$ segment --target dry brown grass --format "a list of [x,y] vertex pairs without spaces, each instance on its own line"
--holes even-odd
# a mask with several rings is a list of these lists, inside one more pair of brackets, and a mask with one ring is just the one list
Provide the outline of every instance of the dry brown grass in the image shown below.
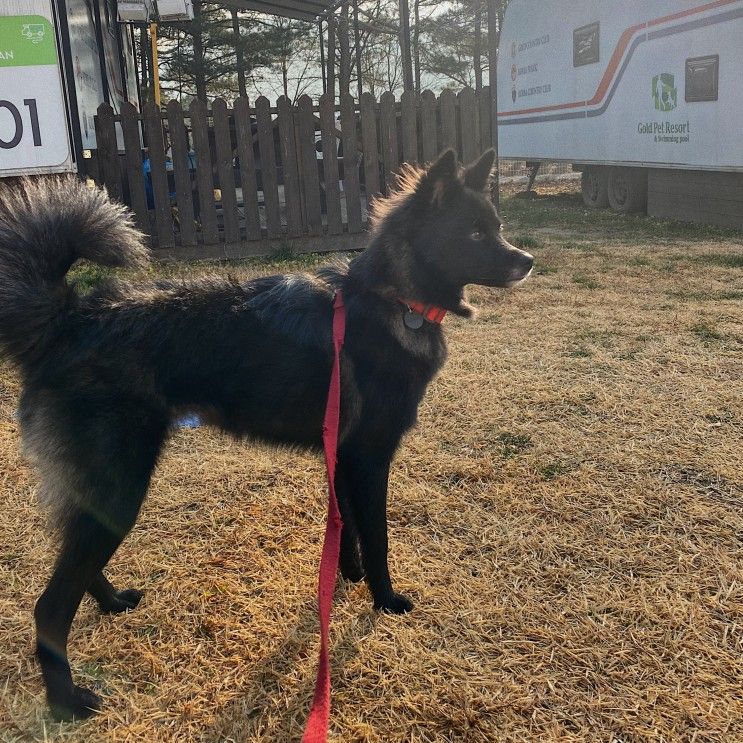
[[[418,604],[409,617],[375,616],[366,587],[342,585],[337,590],[333,628],[333,736],[336,741],[624,741],[743,741],[743,394],[743,271],[723,257],[742,254],[739,239],[677,238],[667,244],[540,228],[537,275],[516,292],[473,291],[481,316],[471,323],[447,318],[451,360],[421,406],[419,427],[405,439],[392,473],[390,516],[393,576]],[[0,741],[290,741],[298,739],[311,694],[316,658],[315,583],[326,498],[321,461],[305,454],[243,446],[207,429],[178,432],[167,449],[139,523],[110,566],[114,583],[146,589],[141,607],[127,615],[101,618],[87,598],[72,629],[71,659],[77,680],[105,693],[105,713],[80,725],[55,725],[46,714],[38,669],[32,658],[31,610],[50,568],[52,553],[33,499],[34,478],[18,455],[15,377],[4,367],[0,379],[0,438],[3,515],[0,550]]]

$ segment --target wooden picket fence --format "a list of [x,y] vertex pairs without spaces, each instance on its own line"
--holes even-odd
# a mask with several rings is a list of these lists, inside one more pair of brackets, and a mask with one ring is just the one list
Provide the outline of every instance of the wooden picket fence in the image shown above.
[[464,163],[475,158],[491,141],[489,88],[479,96],[467,87],[457,94],[445,89],[438,98],[429,90],[418,96],[405,92],[397,102],[393,94],[385,92],[378,102],[367,92],[358,101],[344,96],[339,106],[325,94],[316,106],[308,96],[302,96],[294,107],[284,96],[272,107],[263,95],[253,102],[239,97],[230,110],[223,99],[214,99],[210,109],[201,101],[193,101],[185,113],[179,101],[170,101],[163,111],[150,102],[141,113],[126,103],[117,115],[107,103],[99,107],[96,119],[97,148],[85,162],[87,175],[106,188],[113,197],[131,206],[140,228],[149,235],[156,256],[172,258],[234,258],[267,254],[287,248],[294,252],[346,250],[362,246],[372,199],[393,189],[401,163],[423,163],[433,160],[440,151],[453,146]]

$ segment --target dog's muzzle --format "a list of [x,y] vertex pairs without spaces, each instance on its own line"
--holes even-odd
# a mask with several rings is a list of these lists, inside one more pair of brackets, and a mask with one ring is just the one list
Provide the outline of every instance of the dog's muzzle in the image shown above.
[[522,255],[517,266],[513,268],[504,284],[505,288],[512,288],[520,284],[526,280],[532,272],[534,260],[533,256],[527,252],[521,251]]

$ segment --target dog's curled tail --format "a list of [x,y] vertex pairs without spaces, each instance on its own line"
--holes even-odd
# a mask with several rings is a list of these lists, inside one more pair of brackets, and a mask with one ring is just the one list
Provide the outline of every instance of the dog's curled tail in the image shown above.
[[20,363],[44,352],[47,342],[56,336],[56,327],[76,300],[76,293],[66,282],[65,275],[76,260],[81,257],[105,266],[138,266],[147,263],[148,255],[142,235],[135,227],[128,210],[110,201],[103,191],[89,188],[74,176],[57,178],[24,179],[0,186],[0,349]]

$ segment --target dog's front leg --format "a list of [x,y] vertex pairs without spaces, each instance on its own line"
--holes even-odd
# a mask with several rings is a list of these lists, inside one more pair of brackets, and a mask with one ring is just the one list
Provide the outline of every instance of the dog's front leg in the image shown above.
[[376,609],[398,614],[410,611],[413,607],[412,602],[404,596],[394,592],[388,568],[388,544],[386,506],[390,462],[388,458],[383,459],[368,452],[347,451],[340,454],[338,465],[343,474],[338,479],[344,483],[343,495],[351,504],[360,543],[363,566]]

